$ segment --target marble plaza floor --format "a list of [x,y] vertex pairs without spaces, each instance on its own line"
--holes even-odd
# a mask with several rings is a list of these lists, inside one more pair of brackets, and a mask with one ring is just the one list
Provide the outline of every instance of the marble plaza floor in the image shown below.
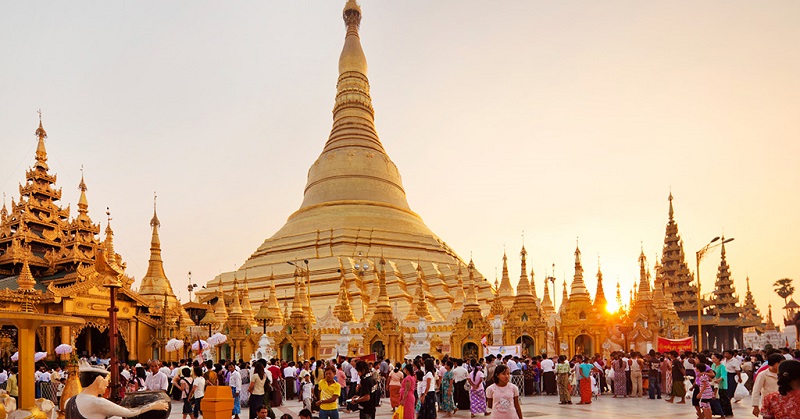
[[[530,396],[521,398],[522,409],[524,418],[550,417],[555,418],[643,418],[653,419],[660,418],[681,418],[691,419],[696,418],[694,410],[688,400],[686,405],[670,404],[658,399],[652,400],[645,398],[621,398],[613,399],[611,395],[604,395],[589,405],[558,405],[558,396]],[[286,412],[296,419],[302,407],[298,401],[286,401],[284,405],[274,410],[278,418]],[[734,415],[741,418],[752,417],[751,413],[752,409],[748,398],[733,405]],[[387,397],[377,411],[377,418],[384,419],[391,419],[391,409]],[[170,419],[180,419],[181,404],[173,403]],[[348,413],[340,412],[340,419],[358,419],[358,413]],[[461,419],[470,419],[469,412],[460,411],[453,417]],[[243,408],[240,418],[245,419],[249,416],[247,408]],[[440,413],[439,418],[446,417]],[[482,415],[475,418],[480,419]]]

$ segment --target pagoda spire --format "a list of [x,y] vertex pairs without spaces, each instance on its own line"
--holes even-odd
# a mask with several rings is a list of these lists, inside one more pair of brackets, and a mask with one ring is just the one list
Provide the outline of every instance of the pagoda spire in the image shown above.
[[266,299],[264,303],[267,303],[271,318],[275,320],[276,323],[282,324],[284,320],[284,316],[279,303],[276,290],[274,272],[272,272],[269,278],[270,280],[270,291],[268,299],[268,303]]
[[566,307],[569,302],[569,299],[568,286],[565,278],[564,277],[562,288],[562,303],[560,307],[560,310],[562,310]]
[[43,127],[42,120],[42,114],[41,110],[38,111],[39,119],[39,124],[35,134],[38,140],[37,148],[35,155],[35,161],[34,168],[40,168],[46,171],[50,170],[47,163],[48,158],[44,140],[47,138],[47,133]]
[[378,273],[379,290],[379,294],[377,304],[377,308],[383,309],[384,311],[388,309],[391,313],[391,309],[386,285],[386,270],[385,272],[386,261],[382,252],[379,264],[380,264],[380,269]]
[[647,260],[642,248],[638,261],[640,266],[640,279],[638,289],[636,296],[636,301],[647,301],[652,300],[652,294],[650,289],[649,278],[649,273],[647,267]]
[[230,312],[230,316],[243,316],[243,312],[240,301],[238,285],[238,281],[236,277],[234,277],[233,286],[233,301],[231,305]]
[[303,299],[301,287],[302,280],[299,277],[298,272],[296,267],[294,278],[295,286],[295,290],[291,311],[292,317],[299,313],[301,316],[303,312]]
[[773,319],[772,313],[771,302],[768,306],[767,318],[766,323],[765,331],[772,331],[776,330],[776,328]]
[[517,287],[517,297],[522,296],[532,296],[530,285],[527,274],[527,269],[526,262],[527,252],[523,244],[520,254],[521,262],[521,272],[519,281]]
[[217,301],[214,312],[217,320],[220,324],[225,324],[228,319],[228,314],[225,302],[224,301],[224,294],[222,286],[222,278],[220,277],[218,282],[218,286]]
[[548,281],[548,277],[545,277],[544,284],[544,295],[542,299],[541,306],[544,313],[550,314],[554,312],[555,310],[552,300],[550,296]]
[[622,310],[623,308],[620,283],[619,280],[616,285],[616,301],[618,309],[618,310]]
[[353,312],[349,301],[350,299],[347,287],[347,282],[341,259],[339,257],[340,269],[340,290],[336,306],[333,310],[333,314],[343,323],[354,322],[354,317]]
[[598,267],[596,276],[597,278],[597,286],[595,295],[594,304],[597,308],[601,310],[606,308],[607,304],[606,298],[604,294],[603,283],[603,275],[601,270],[599,258],[598,259]]
[[463,278],[461,262],[459,261],[455,261],[458,265],[458,269],[456,273],[456,283],[454,299],[452,307],[450,313],[453,313],[447,317],[453,316],[453,320],[459,316],[463,313],[463,309],[467,298],[467,294],[465,292],[465,285],[462,278]]
[[536,290],[535,282],[534,278],[535,278],[534,270],[535,269],[531,268],[530,279],[531,294],[537,302],[538,304],[538,296]]
[[733,319],[738,319],[743,310],[739,305],[738,299],[735,295],[735,288],[733,279],[731,277],[730,266],[727,264],[725,242],[724,234],[721,238],[721,258],[715,283],[715,291],[711,301],[713,314],[717,314],[724,318]]
[[750,286],[750,281],[749,276],[746,279],[746,293],[744,301],[743,310],[743,317],[754,320],[757,319],[760,324],[761,320],[761,315],[755,303],[754,297],[751,291]]
[[20,273],[17,278],[17,290],[22,293],[34,293],[35,289],[36,281],[33,276],[28,263],[31,251],[29,247],[24,247],[22,253],[22,260],[23,264]]
[[410,311],[406,319],[408,321],[415,321],[421,318],[428,320],[433,320],[433,318],[428,307],[428,304],[424,288],[424,282],[425,278],[424,273],[421,268],[421,264],[418,264],[416,270],[417,276],[416,287],[417,285],[416,300],[414,306]]
[[514,296],[514,290],[510,282],[509,272],[508,268],[507,257],[505,250],[504,249],[503,259],[502,273],[500,285],[498,289],[498,294],[501,298],[504,297],[506,298]]
[[569,298],[589,299],[590,297],[585,285],[583,278],[583,270],[581,260],[581,252],[578,245],[576,243],[575,258],[575,270]]
[[154,192],[153,201],[153,216],[150,221],[151,233],[150,255],[147,272],[143,278],[139,291],[140,296],[155,298],[166,293],[174,298],[175,294],[167,277],[164,269],[159,231],[161,224],[157,215],[157,196]]
[[79,214],[78,218],[88,217],[88,201],[86,195],[87,187],[84,179],[84,175],[83,166],[81,166],[81,179],[79,184],[80,196],[78,203],[78,210]]
[[[477,295],[475,289],[475,282],[474,278],[475,266],[471,258],[468,267],[468,274],[469,282],[467,291],[466,296],[466,307],[477,307],[479,304],[477,299]],[[459,274],[460,272],[460,265],[459,267]]]
[[241,296],[242,311],[248,323],[252,325],[256,324],[254,315],[255,313],[251,304],[249,296],[249,288],[248,281],[247,270],[245,270],[245,277],[243,283],[244,286],[242,291]]
[[678,225],[674,217],[673,196],[670,190],[668,198],[669,205],[668,216],[668,222],[666,226],[664,242],[661,258],[661,280],[666,284],[665,295],[671,295],[674,306],[679,316],[684,320],[697,317],[697,290],[685,259],[685,255],[682,240],[678,230]]

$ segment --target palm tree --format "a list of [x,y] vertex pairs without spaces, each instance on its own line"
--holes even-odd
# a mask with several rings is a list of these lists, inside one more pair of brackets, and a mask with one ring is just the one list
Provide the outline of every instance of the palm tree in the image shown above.
[[795,289],[792,284],[793,279],[789,278],[783,278],[778,280],[773,284],[775,293],[785,300],[785,305],[788,304],[787,298],[791,296]]

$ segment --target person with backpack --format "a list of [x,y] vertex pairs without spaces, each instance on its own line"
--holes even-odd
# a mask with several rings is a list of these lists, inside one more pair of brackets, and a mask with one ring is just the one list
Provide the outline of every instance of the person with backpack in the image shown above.
[[182,419],[187,419],[192,416],[193,406],[192,400],[190,399],[189,394],[191,392],[193,381],[190,377],[190,368],[180,368],[180,374],[176,376],[177,381],[174,387],[180,390],[180,397],[183,402],[182,409]]

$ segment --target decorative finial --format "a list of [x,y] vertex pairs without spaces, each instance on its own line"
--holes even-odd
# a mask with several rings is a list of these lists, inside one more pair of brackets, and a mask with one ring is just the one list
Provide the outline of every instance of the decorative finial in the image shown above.
[[154,209],[154,213],[153,217],[150,222],[151,227],[160,227],[160,222],[157,216],[157,194],[154,190],[154,197],[153,201]]

